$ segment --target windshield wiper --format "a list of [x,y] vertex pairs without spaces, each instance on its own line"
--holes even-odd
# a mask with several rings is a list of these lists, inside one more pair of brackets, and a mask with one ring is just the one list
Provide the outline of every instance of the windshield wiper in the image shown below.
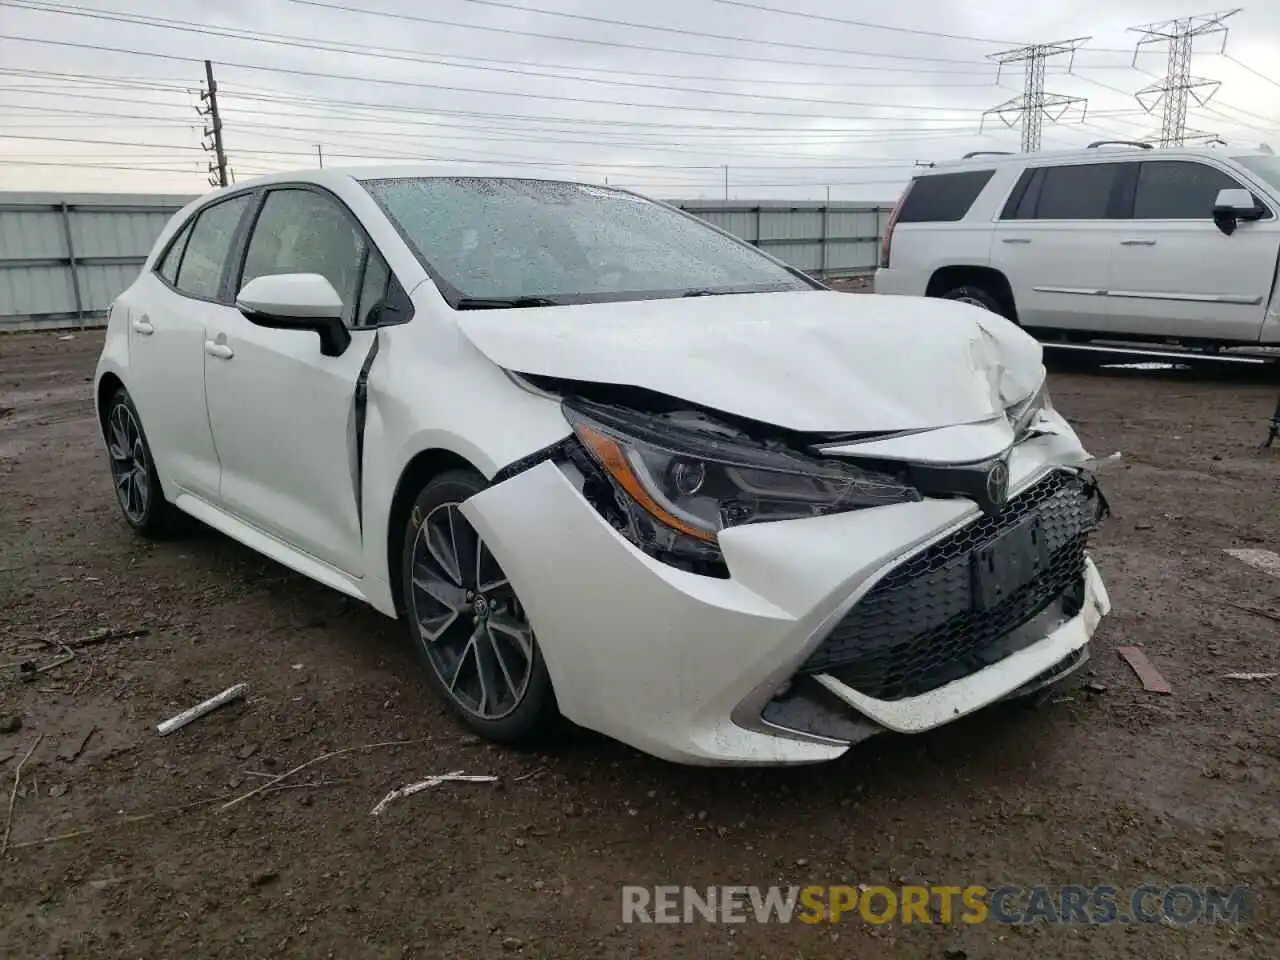
[[462,310],[495,309],[537,307],[559,305],[560,301],[538,296],[524,296],[511,298],[487,298],[465,297],[456,302],[455,309]]
[[691,289],[682,293],[680,297],[698,297],[728,295],[751,293],[780,292],[795,289],[786,285],[772,284],[758,284],[718,289],[711,289],[699,288]]

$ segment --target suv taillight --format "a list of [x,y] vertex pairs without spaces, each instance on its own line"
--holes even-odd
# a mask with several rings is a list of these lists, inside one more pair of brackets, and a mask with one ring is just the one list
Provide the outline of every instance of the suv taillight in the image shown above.
[[890,258],[891,244],[893,232],[906,200],[915,182],[913,179],[903,192],[892,210],[886,225],[882,242],[880,260],[879,264],[880,268],[888,268],[890,264]]

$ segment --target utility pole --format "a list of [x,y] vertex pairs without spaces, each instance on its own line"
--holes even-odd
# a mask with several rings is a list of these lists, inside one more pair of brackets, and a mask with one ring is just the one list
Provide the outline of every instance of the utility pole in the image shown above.
[[316,144],[317,155],[320,169],[323,169],[324,165],[322,150],[322,144]]
[[726,163],[724,166],[724,199],[726,202],[729,198],[729,167]]
[[215,156],[215,162],[209,165],[209,182],[212,187],[228,187],[228,171],[222,136],[222,124],[217,101],[217,87],[214,77],[211,61],[205,60],[206,87],[201,94],[201,101],[209,103],[205,110],[197,108],[197,112],[210,118],[210,125],[203,130],[205,139],[212,138],[212,146],[208,142],[201,144],[206,151],[212,151]]
[[1057,122],[1074,106],[1081,105],[1081,120],[1087,107],[1087,99],[1050,93],[1044,90],[1046,60],[1053,55],[1069,54],[1073,64],[1074,52],[1091,38],[1081,37],[1057,42],[1028,45],[989,55],[1002,69],[1005,64],[1024,62],[1024,93],[983,112],[983,120],[994,113],[1010,127],[1020,122],[1022,127],[1021,150],[1025,153],[1040,150],[1042,124],[1046,117],[1052,122]]
[[1163,106],[1159,146],[1183,146],[1187,139],[1214,139],[1215,135],[1186,129],[1186,118],[1189,99],[1204,107],[1217,91],[1220,81],[1194,77],[1190,72],[1195,37],[1221,33],[1223,52],[1229,29],[1223,21],[1240,12],[1238,8],[1218,13],[1177,18],[1130,29],[1143,35],[1135,46],[1134,63],[1145,44],[1168,42],[1167,75],[1161,80],[1138,91],[1134,96],[1148,113],[1154,113],[1157,106]]

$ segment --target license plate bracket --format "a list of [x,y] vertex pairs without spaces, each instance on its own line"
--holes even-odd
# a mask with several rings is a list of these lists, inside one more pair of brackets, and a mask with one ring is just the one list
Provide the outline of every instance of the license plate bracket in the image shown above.
[[988,610],[996,606],[1048,569],[1051,559],[1040,515],[1033,513],[971,553],[971,576],[973,607],[981,611]]

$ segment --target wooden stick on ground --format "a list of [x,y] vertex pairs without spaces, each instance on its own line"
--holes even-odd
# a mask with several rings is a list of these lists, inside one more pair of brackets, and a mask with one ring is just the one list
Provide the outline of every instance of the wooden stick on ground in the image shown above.
[[[203,806],[225,801],[234,797],[234,792],[220,795],[166,808],[153,812],[123,817],[117,820],[64,833],[40,838],[13,845],[12,849],[17,850],[59,842],[100,832],[116,827],[145,821],[172,814],[180,813]],[[300,784],[292,784],[273,787],[268,792],[298,789],[310,789],[344,784],[351,781],[344,779],[322,779]]]
[[2,842],[0,842],[0,860],[6,855],[8,850],[13,818],[13,814],[23,766],[43,740],[44,735],[40,733],[15,768],[14,779],[8,803],[6,822]]
[[333,751],[314,757],[246,792],[219,807],[220,812],[227,810],[259,794],[269,791],[272,787],[317,763],[340,756],[356,752],[373,750],[388,747],[430,742],[431,738],[391,741],[348,747]]

